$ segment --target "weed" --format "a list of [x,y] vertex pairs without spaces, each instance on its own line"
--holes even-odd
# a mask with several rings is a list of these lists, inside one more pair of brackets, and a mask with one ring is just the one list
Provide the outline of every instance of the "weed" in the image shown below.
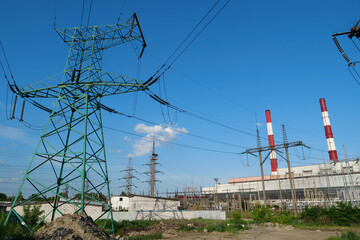
[[132,236],[130,236],[126,239],[129,240],[147,240],[160,239],[162,238],[162,234],[163,233],[159,232],[158,233],[146,235]]
[[331,237],[327,239],[329,240],[360,240],[360,235],[357,235],[355,232],[351,231],[345,231],[347,232],[342,232],[341,236]]

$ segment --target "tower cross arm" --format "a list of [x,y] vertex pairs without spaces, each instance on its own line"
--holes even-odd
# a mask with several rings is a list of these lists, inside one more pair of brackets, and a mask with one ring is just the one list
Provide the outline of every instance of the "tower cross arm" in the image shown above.
[[295,142],[280,144],[272,146],[268,146],[257,148],[248,149],[244,152],[241,154],[250,154],[258,152],[267,151],[269,151],[274,150],[287,148],[299,146],[307,146],[301,141],[297,141]]
[[88,91],[94,95],[101,96],[106,96],[149,89],[141,80],[139,80],[127,77],[102,71],[90,70],[87,74],[83,74],[80,80],[77,83],[74,79],[70,79],[61,83],[60,77],[67,74],[66,71],[58,73],[48,78],[31,85],[29,85],[21,89],[19,89],[16,85],[11,88],[13,92],[23,97],[36,98],[57,98],[63,89],[63,94],[71,93],[75,98],[77,91],[83,92]]
[[[120,23],[105,25],[90,26],[67,28],[59,28],[55,29],[55,30],[65,43],[71,46],[74,41],[79,43],[83,42],[94,41],[98,43],[94,45],[94,47],[102,50],[107,49],[111,47],[135,40],[142,43],[143,48],[140,55],[142,55],[143,50],[147,46],[137,17],[135,13],[124,23],[120,24]],[[84,45],[78,43],[77,47],[80,48]],[[82,48],[77,50],[83,50]]]

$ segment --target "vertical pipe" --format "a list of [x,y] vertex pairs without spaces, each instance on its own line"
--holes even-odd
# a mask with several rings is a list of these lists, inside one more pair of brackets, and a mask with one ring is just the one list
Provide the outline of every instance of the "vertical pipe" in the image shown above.
[[324,125],[326,138],[328,147],[329,156],[331,161],[335,161],[336,162],[338,161],[338,157],[335,145],[335,143],[334,139],[330,122],[329,115],[327,109],[326,102],[324,98],[320,98],[320,103],[322,114],[323,121]]
[[[266,110],[265,113],[266,113],[267,129],[268,133],[269,147],[273,147],[275,144],[274,138],[272,125],[271,118],[270,110]],[[276,152],[273,150],[271,150],[270,154],[271,168],[272,174],[275,174],[277,170],[278,167],[277,160]]]

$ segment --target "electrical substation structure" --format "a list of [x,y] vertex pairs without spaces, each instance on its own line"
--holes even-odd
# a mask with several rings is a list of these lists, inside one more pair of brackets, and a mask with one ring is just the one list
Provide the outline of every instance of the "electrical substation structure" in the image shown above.
[[[45,221],[52,221],[57,217],[63,215],[63,205],[68,204],[72,205],[75,212],[82,212],[87,213],[87,207],[91,204],[96,204],[101,206],[103,210],[94,220],[105,217],[107,221],[111,221],[113,232],[114,228],[110,196],[109,181],[101,112],[101,99],[108,96],[138,91],[147,89],[147,85],[141,81],[102,71],[103,51],[112,47],[130,42],[137,42],[142,44],[143,48],[139,57],[140,58],[146,45],[136,14],[133,14],[126,22],[100,26],[90,26],[67,28],[58,28],[54,30],[70,48],[65,70],[37,83],[20,89],[17,85],[9,85],[13,92],[24,99],[37,98],[46,98],[56,99],[56,103],[51,111],[50,116],[30,163],[6,218],[5,225],[7,224],[11,215],[15,215],[19,222],[31,231],[30,227],[20,214],[24,205],[39,197],[44,199],[50,210],[46,212],[38,225]],[[23,200],[19,197],[23,188],[34,190],[33,196]],[[65,194],[65,189],[69,189],[75,195],[71,198]],[[86,182],[89,186],[86,192]],[[106,196],[101,192],[107,192]]]

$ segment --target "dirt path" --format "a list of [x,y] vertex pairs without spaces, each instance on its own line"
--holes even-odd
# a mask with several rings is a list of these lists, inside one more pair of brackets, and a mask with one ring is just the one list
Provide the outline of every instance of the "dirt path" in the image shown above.
[[170,230],[163,233],[163,239],[178,239],[201,240],[225,240],[229,239],[256,240],[314,240],[318,240],[325,239],[331,236],[336,236],[336,232],[332,231],[321,231],[303,230],[295,229],[290,226],[280,228],[260,226],[252,226],[252,229],[244,231],[242,231],[235,235],[232,235],[228,233],[219,233],[215,232],[209,233],[187,232],[179,232]]

